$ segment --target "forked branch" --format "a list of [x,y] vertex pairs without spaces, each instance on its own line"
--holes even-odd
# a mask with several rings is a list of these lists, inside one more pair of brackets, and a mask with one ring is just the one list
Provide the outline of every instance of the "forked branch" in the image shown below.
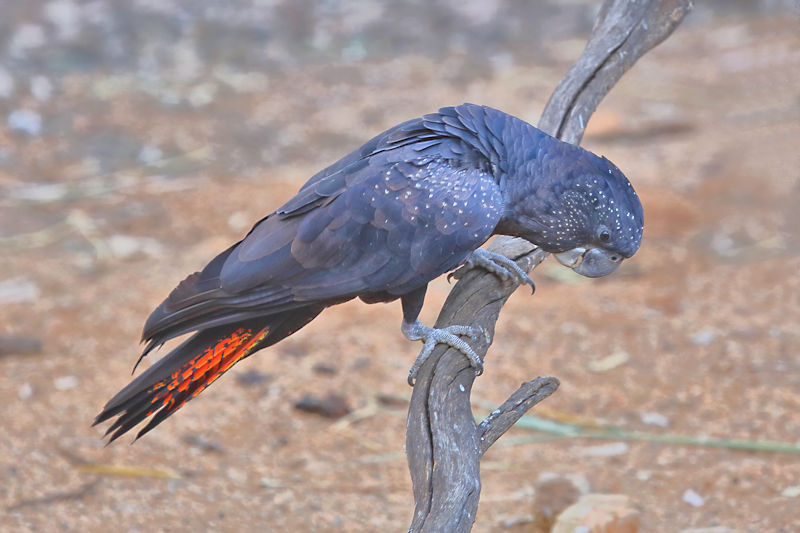
[[[480,492],[479,462],[485,451],[531,407],[554,392],[558,385],[556,378],[540,378],[524,384],[499,408],[477,427],[469,399],[475,375],[467,360],[456,350],[440,344],[418,373],[410,404],[407,424],[406,447],[415,500],[415,510],[410,531],[470,531],[475,518]],[[538,124],[541,129],[567,142],[579,143],[589,119],[601,100],[628,69],[643,55],[671,34],[691,8],[691,0],[606,0],[602,6],[587,45],[581,56],[553,93]],[[478,269],[464,273],[451,291],[436,322],[437,329],[456,324],[473,326],[484,334],[471,345],[477,354],[484,358],[494,336],[494,328],[502,307],[516,287],[513,282],[503,282],[493,275]],[[515,260],[528,273],[547,257],[547,253],[520,239],[497,238],[489,248]]]

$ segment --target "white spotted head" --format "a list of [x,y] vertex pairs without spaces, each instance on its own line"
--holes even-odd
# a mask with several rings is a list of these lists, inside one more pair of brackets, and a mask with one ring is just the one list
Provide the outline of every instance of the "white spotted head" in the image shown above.
[[564,197],[570,213],[569,217],[580,222],[573,236],[577,245],[555,255],[560,262],[586,277],[597,277],[604,276],[614,271],[624,259],[633,256],[640,247],[643,229],[643,210],[638,196],[629,181],[615,165],[605,158],[586,152],[593,165],[593,172],[577,175],[571,188],[565,192]]
[[582,275],[593,277],[605,276],[615,270],[623,259],[631,257],[638,249],[641,243],[643,227],[643,212],[640,200],[627,178],[608,160],[574,146],[559,142],[561,150],[555,149],[545,164],[537,168],[539,175],[529,181],[531,190],[514,206],[512,215],[517,217],[517,233],[545,250],[555,254],[560,261]]

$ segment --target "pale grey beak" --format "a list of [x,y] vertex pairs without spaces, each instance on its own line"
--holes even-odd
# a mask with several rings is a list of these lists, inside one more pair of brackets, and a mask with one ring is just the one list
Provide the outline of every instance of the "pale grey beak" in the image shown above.
[[576,248],[564,252],[553,254],[559,262],[572,269],[577,273],[587,277],[601,277],[609,274],[616,270],[621,263],[623,258],[620,254],[610,252],[600,248]]
[[558,253],[553,254],[559,262],[563,265],[567,267],[572,268],[576,267],[580,262],[584,253],[586,252],[586,248],[575,248],[564,252]]

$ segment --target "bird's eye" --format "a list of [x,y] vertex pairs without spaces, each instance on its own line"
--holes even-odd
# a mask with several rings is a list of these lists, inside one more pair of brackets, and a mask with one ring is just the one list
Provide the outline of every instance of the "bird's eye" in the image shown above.
[[604,230],[599,234],[599,239],[603,242],[608,242],[610,239],[610,235],[608,231]]

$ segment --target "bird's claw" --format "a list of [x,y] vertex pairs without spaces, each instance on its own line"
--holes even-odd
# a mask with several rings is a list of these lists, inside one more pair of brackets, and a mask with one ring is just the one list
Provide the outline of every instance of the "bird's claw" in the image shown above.
[[514,261],[500,254],[479,248],[472,252],[462,267],[455,271],[448,274],[448,282],[453,275],[457,279],[462,275],[464,271],[478,267],[496,275],[503,280],[513,279],[519,285],[528,284],[532,289],[532,295],[535,291],[535,286],[533,281],[527,273]]
[[417,375],[420,369],[430,356],[437,344],[442,343],[458,350],[468,359],[471,365],[476,371],[476,375],[481,375],[483,371],[483,361],[465,341],[458,337],[458,335],[465,335],[474,340],[478,337],[479,331],[469,326],[455,325],[439,329],[428,327],[419,322],[410,323],[403,322],[402,331],[409,340],[424,340],[424,347],[414,362],[409,372],[408,381],[409,385],[413,386]]

